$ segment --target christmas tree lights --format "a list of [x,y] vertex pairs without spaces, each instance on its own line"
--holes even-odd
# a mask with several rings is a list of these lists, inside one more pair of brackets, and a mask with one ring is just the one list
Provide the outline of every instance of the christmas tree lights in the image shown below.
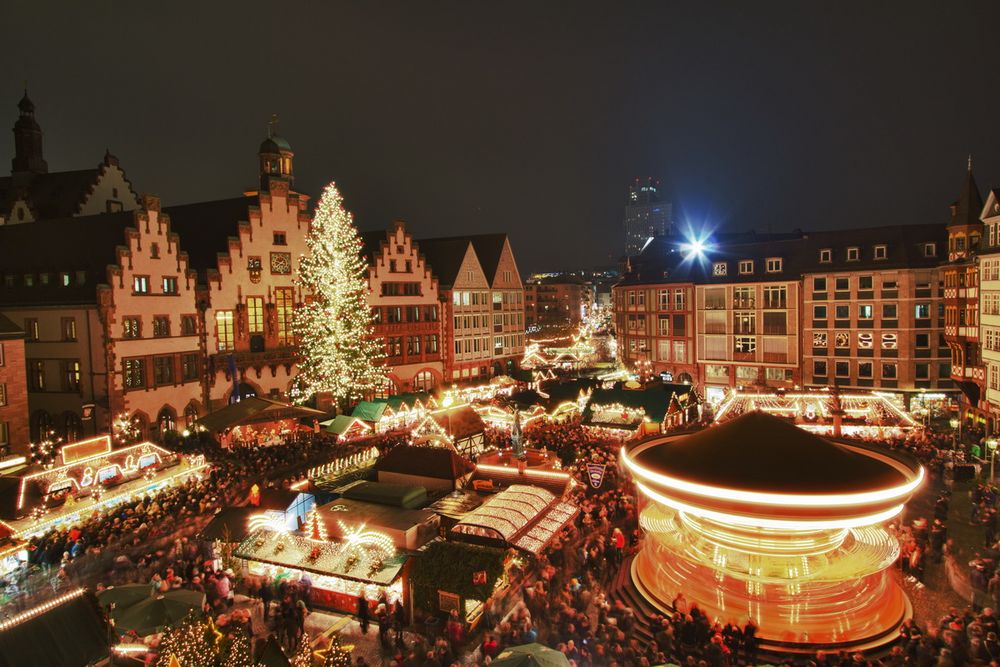
[[250,643],[246,633],[241,630],[237,632],[233,638],[225,659],[222,663],[223,667],[253,667]]
[[367,262],[362,256],[361,243],[351,215],[343,207],[343,200],[334,184],[329,184],[321,197],[306,240],[310,252],[300,260],[299,282],[311,298],[296,310],[293,326],[300,345],[301,359],[297,379],[299,400],[305,400],[317,393],[329,393],[341,407],[374,392],[385,380],[382,360],[384,356],[381,341],[374,336],[372,315],[368,302]]
[[334,634],[332,642],[325,655],[324,667],[351,667],[351,656],[349,651],[341,645],[338,636]]
[[309,639],[308,633],[305,633],[301,639],[297,650],[291,661],[293,667],[313,667],[313,653]]

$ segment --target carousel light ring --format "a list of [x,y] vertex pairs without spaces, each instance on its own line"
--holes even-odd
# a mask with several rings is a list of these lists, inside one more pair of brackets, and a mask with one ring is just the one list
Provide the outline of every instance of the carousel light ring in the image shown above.
[[899,515],[925,479],[925,470],[913,459],[881,449],[828,441],[763,409],[736,417],[721,425],[689,435],[658,436],[631,443],[622,448],[621,461],[634,477],[641,498],[640,525],[644,533],[642,548],[632,564],[632,579],[642,596],[665,611],[680,590],[714,621],[744,623],[751,616],[759,627],[758,635],[770,649],[797,652],[835,646],[873,647],[895,640],[900,624],[912,613],[908,600],[888,571],[900,551],[898,543],[882,526]]

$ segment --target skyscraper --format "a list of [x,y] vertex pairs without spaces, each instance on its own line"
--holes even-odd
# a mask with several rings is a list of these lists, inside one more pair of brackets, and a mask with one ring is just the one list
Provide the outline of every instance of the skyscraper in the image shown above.
[[637,255],[649,238],[668,234],[671,227],[671,203],[662,201],[659,193],[660,183],[651,177],[644,182],[637,178],[628,186],[624,220],[625,234],[625,255]]

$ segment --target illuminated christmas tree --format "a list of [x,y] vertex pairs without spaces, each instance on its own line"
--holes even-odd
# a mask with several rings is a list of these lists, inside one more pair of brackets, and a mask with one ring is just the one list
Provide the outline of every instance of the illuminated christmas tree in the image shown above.
[[338,635],[333,635],[333,641],[326,654],[326,659],[324,663],[324,667],[351,667],[351,657],[350,652],[341,646]]
[[373,334],[373,321],[368,301],[367,261],[362,257],[362,245],[350,214],[343,207],[343,200],[334,184],[329,184],[321,197],[307,237],[309,252],[300,262],[300,284],[312,297],[295,312],[294,329],[300,344],[301,360],[297,377],[299,397],[303,401],[318,392],[330,393],[342,408],[349,402],[374,392],[384,381],[382,344]]
[[155,667],[204,667],[216,664],[217,654],[217,645],[207,637],[208,629],[203,622],[197,621],[190,617],[183,621],[181,626],[164,634],[160,646],[159,656]]
[[253,662],[251,656],[251,649],[249,640],[245,632],[239,630],[232,639],[227,655],[223,663],[223,667],[253,667]]
[[313,667],[313,653],[307,632],[301,639],[297,650],[291,661],[293,667]]

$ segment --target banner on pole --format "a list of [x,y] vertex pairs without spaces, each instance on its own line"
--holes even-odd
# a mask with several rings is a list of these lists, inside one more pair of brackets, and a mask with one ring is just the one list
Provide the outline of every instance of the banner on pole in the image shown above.
[[588,463],[587,468],[588,476],[591,486],[596,489],[600,488],[602,486],[606,468],[605,464]]

